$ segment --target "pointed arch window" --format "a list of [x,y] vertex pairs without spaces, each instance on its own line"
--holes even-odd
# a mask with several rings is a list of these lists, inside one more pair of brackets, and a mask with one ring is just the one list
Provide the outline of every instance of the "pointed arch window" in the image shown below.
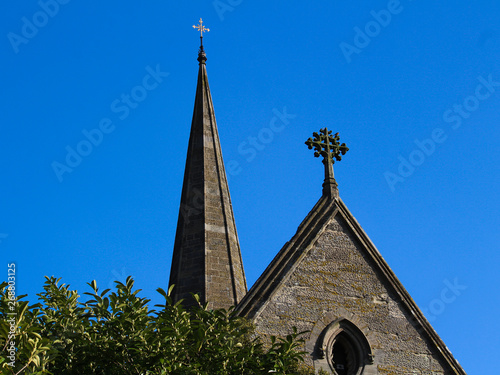
[[373,355],[369,344],[363,333],[352,323],[344,318],[331,323],[326,327],[321,338],[318,346],[321,356],[326,359],[333,374],[342,375],[362,375],[366,365],[373,363]]

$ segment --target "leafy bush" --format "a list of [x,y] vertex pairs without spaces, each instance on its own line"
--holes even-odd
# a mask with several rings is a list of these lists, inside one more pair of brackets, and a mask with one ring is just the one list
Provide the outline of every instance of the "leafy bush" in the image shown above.
[[193,295],[199,306],[187,311],[180,302],[174,303],[170,295],[172,288],[167,292],[157,289],[165,300],[164,304],[155,306],[159,310],[150,310],[148,304],[150,300],[138,296],[139,290],[133,290],[134,282],[130,276],[125,284],[116,281],[116,290],[107,289],[101,292],[94,281],[88,284],[92,291],[86,294],[92,299],[80,303],[78,293],[53,277],[47,277],[38,303],[31,305],[21,295],[16,299],[15,314],[11,310],[13,304],[9,299],[7,282],[0,284],[0,368],[2,374],[55,374],[59,375],[86,374],[120,375],[131,374],[141,375],[166,374],[192,375],[217,374],[293,374],[304,373],[308,370],[299,370],[303,363],[304,352],[298,350],[303,344],[302,334],[295,330],[285,338],[271,337],[271,344],[265,348],[259,339],[251,339],[253,326],[246,320],[236,315],[233,309],[208,310],[207,305],[199,304],[199,296]]

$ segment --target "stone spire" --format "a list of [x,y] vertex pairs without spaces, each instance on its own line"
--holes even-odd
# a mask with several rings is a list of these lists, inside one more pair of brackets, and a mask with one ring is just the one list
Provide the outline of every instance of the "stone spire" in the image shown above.
[[236,305],[247,292],[246,282],[230,196],[223,161],[221,149],[212,100],[208,82],[206,67],[206,55],[201,43],[198,57],[199,69],[195,102],[186,162],[179,214],[169,284],[174,285],[173,296],[175,302],[184,298],[184,306],[196,304],[190,293],[199,293],[202,303],[208,302],[210,308],[226,308]]

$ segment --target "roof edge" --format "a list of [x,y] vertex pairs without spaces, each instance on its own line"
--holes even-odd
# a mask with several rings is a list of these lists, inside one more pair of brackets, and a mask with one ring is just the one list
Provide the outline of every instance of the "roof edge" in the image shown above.
[[438,349],[442,354],[448,364],[456,374],[466,375],[466,373],[458,362],[453,356],[449,349],[428,321],[409,293],[404,287],[376,247],[342,200],[338,198],[338,202],[339,212],[346,221],[370,255],[390,284],[396,292],[404,306],[405,306],[415,319],[415,320],[423,329],[425,333],[431,341]]
[[[295,234],[278,252],[273,259],[237,306],[235,310],[240,316],[251,317],[252,312],[257,306],[259,302],[268,299],[282,279],[292,269],[286,264],[290,264],[290,259],[298,258],[302,254],[296,254],[296,249],[307,240],[312,243],[317,236],[322,232],[324,225],[319,226],[317,225],[330,209],[335,209],[333,202],[329,197],[322,196],[299,226]],[[335,216],[335,211],[331,213]]]
[[[338,214],[340,214],[363,247],[368,255],[374,262],[409,314],[413,317],[413,321],[422,328],[421,333],[428,338],[441,354],[447,365],[455,374],[466,375],[466,373],[426,318],[366,233],[344,203],[340,198],[331,199],[323,195],[299,226],[295,235],[282,248],[245,296],[236,307],[236,312],[240,315],[251,319],[258,315],[258,311],[262,309],[272,296],[281,282],[291,273],[302,257],[314,243],[316,238],[323,232],[329,220]],[[298,251],[303,243],[309,244],[302,251]]]

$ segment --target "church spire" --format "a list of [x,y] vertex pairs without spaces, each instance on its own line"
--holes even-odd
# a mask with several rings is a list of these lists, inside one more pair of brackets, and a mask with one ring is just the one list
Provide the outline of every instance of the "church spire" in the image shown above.
[[[206,54],[201,43],[198,57],[199,67],[197,87],[181,199],[169,284],[174,285],[173,296],[175,302],[184,298],[184,305],[189,306],[195,303],[190,294],[199,293],[202,303],[208,302],[210,308],[226,308],[236,305],[247,292],[246,282],[230,196],[224,166],[212,100],[208,82],[206,67]],[[198,29],[202,38],[204,32],[209,31],[203,25],[200,18],[200,25],[194,27]]]

